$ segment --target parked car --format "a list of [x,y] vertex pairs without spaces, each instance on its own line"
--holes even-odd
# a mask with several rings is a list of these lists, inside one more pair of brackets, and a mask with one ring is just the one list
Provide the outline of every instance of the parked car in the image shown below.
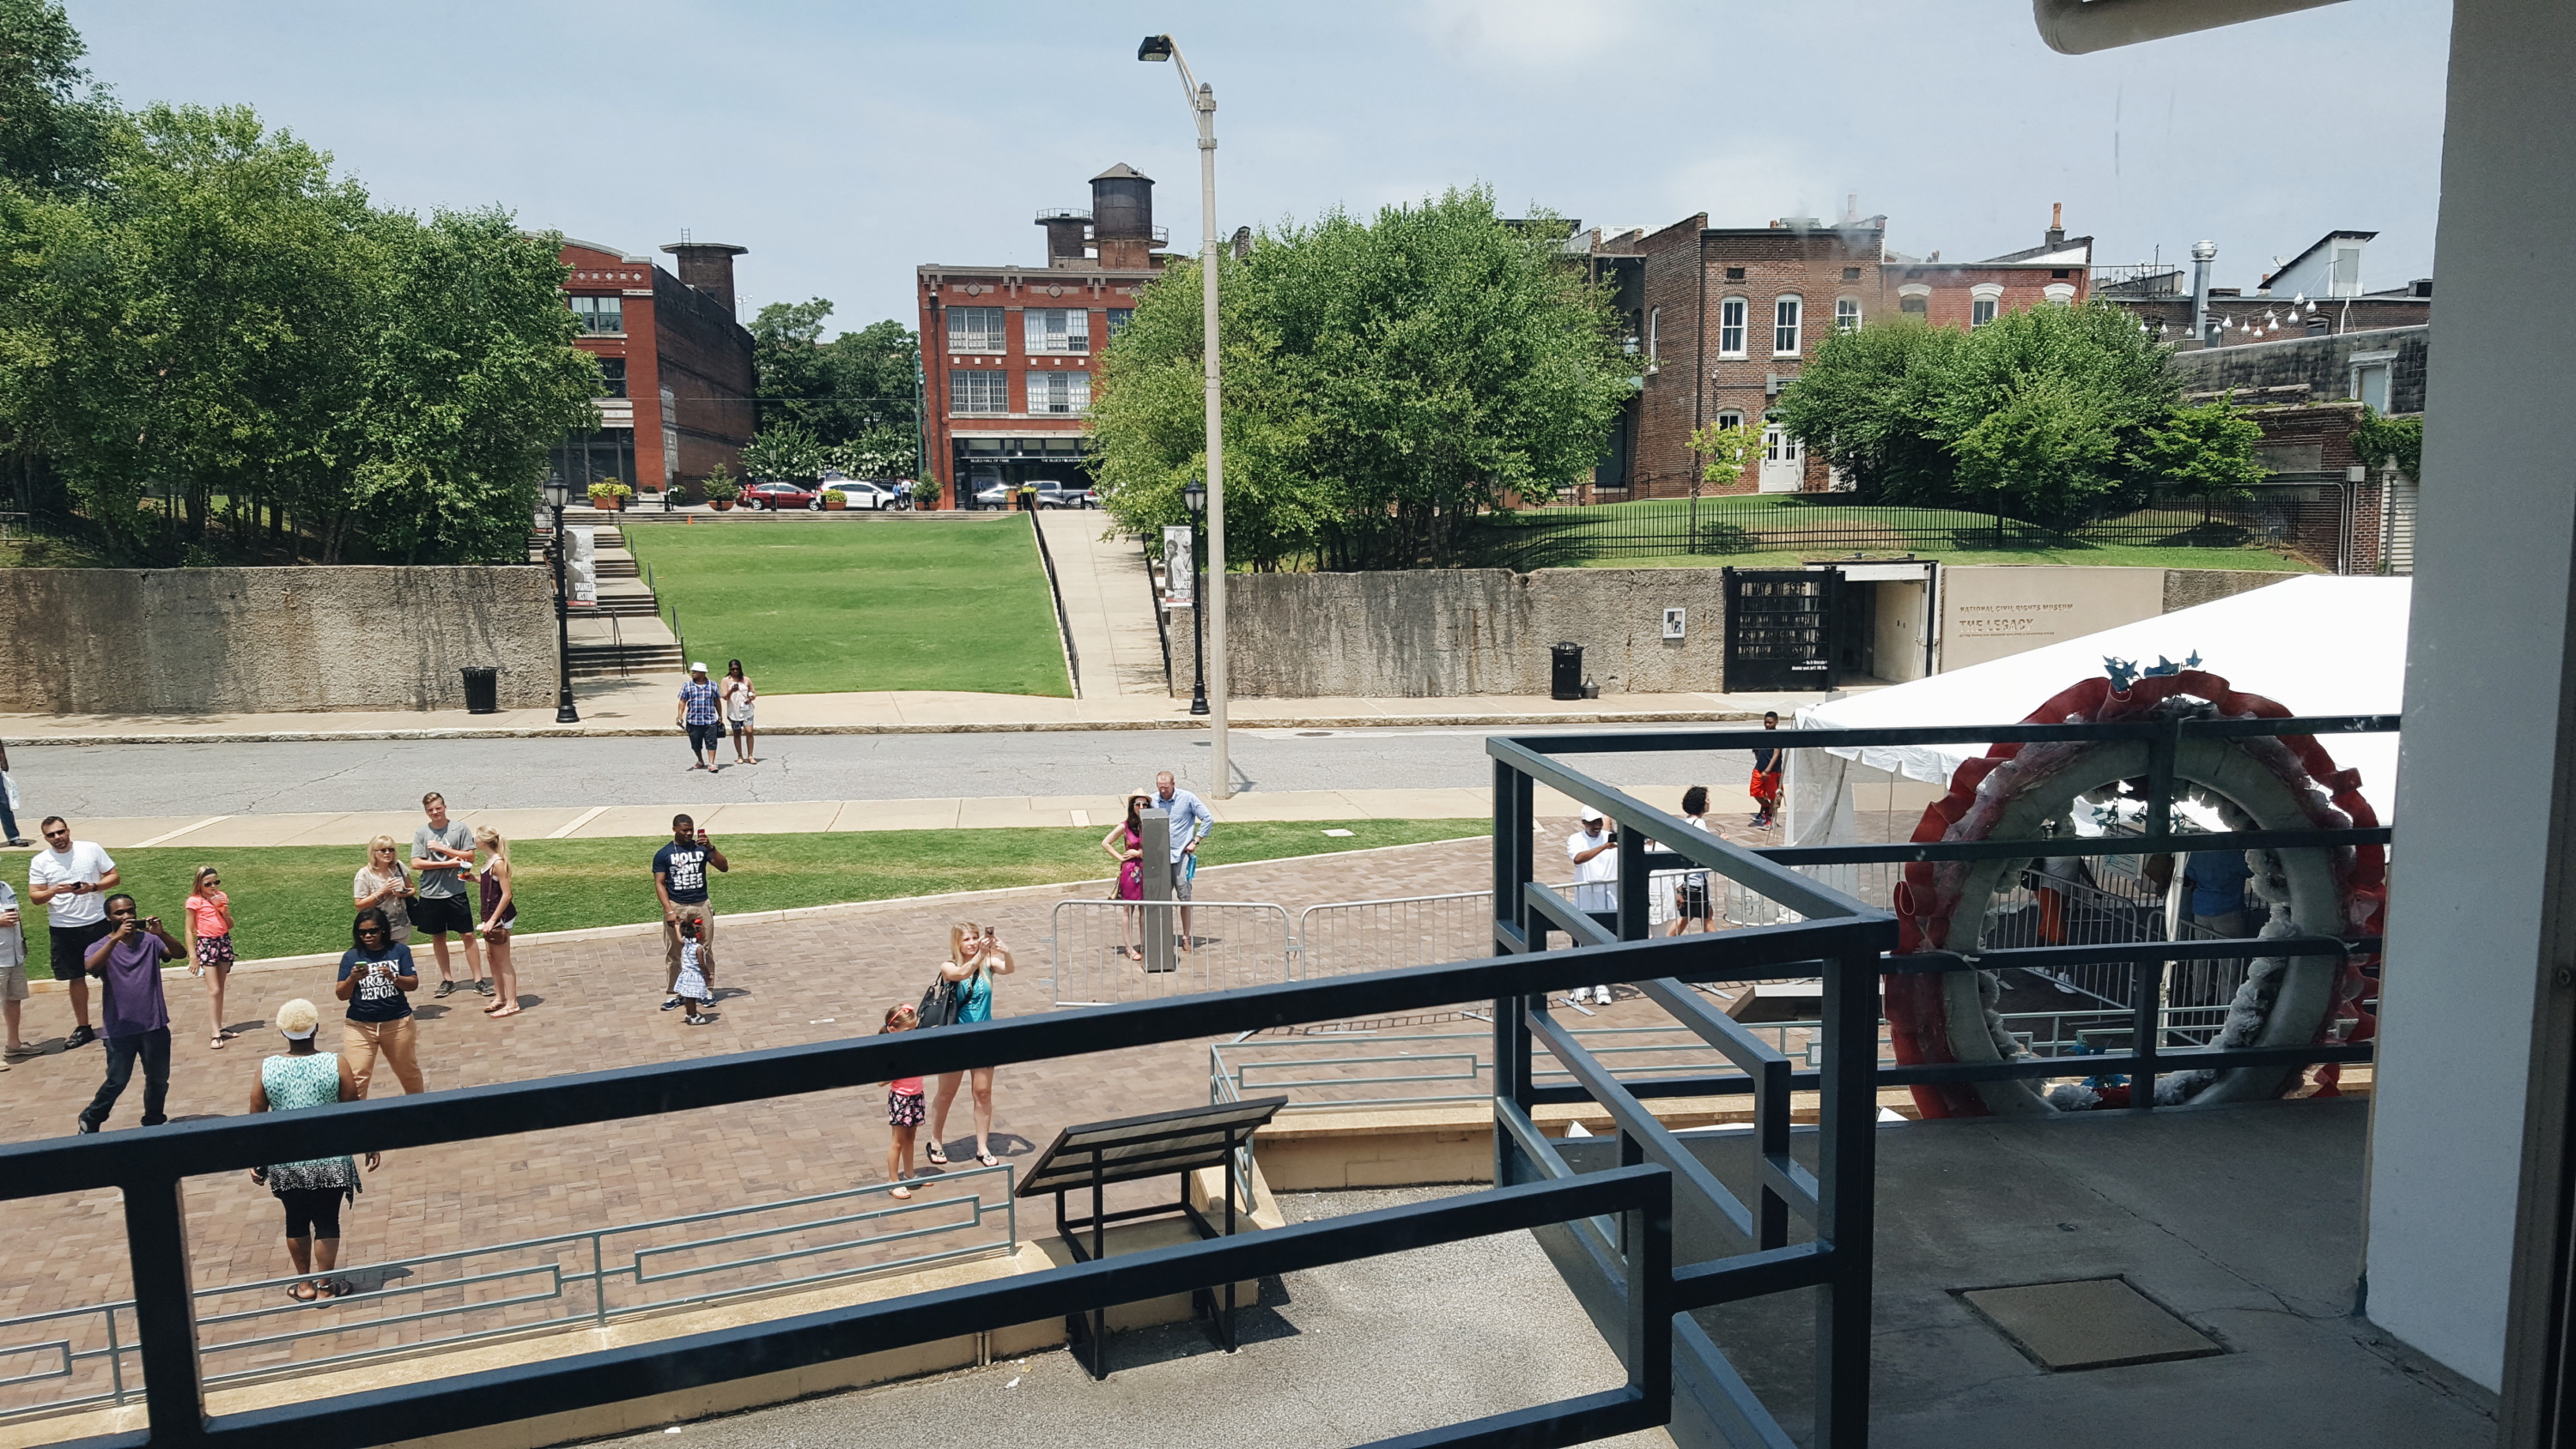
[[850,509],[884,510],[895,506],[895,495],[891,486],[872,480],[839,479],[828,481],[822,486],[827,489],[837,489],[845,495],[845,506]]
[[1001,508],[1012,506],[1012,486],[997,482],[974,491],[973,498],[978,507]]
[[786,508],[816,509],[820,507],[820,492],[818,486],[798,483],[773,481],[754,484],[742,491],[741,502],[745,508],[775,511]]

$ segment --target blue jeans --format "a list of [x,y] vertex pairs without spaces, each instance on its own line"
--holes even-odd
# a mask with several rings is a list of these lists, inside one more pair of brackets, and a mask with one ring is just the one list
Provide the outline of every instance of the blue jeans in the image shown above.
[[15,841],[21,838],[20,832],[12,810],[8,806],[5,788],[0,788],[0,840]]
[[141,1060],[145,1078],[141,1126],[153,1126],[164,1122],[171,1063],[171,1033],[167,1026],[139,1034],[104,1037],[107,1059],[105,1080],[91,1104],[80,1115],[80,1120],[94,1128],[103,1126],[119,1097],[129,1084],[138,1056]]

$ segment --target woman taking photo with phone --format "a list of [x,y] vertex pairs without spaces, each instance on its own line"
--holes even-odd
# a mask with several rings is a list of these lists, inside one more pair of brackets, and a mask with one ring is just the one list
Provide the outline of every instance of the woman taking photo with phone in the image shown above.
[[480,878],[481,924],[479,928],[493,975],[495,994],[493,1003],[484,1009],[486,1016],[502,1018],[519,1014],[518,984],[512,957],[511,936],[515,921],[514,878],[505,840],[490,826],[478,826],[474,832],[476,842],[488,855],[488,863]]
[[385,913],[378,907],[360,911],[353,924],[353,947],[341,957],[335,996],[349,1005],[340,1054],[353,1087],[349,1100],[364,1099],[380,1054],[410,1095],[426,1090],[416,1057],[414,1014],[407,997],[419,984],[410,948],[392,940]]
[[[955,986],[957,1002],[954,1024],[964,1025],[993,1019],[993,975],[1010,974],[1016,967],[1011,953],[999,943],[995,928],[962,921],[952,925],[950,959],[940,967],[940,976]],[[993,1115],[994,1067],[975,1067],[968,1073],[950,1072],[937,1077],[927,1161],[944,1166],[949,1160],[944,1149],[945,1125],[962,1079],[971,1075],[976,1158],[985,1167],[1000,1165],[989,1144]]]
[[367,862],[353,876],[353,903],[357,912],[373,908],[382,910],[387,920],[392,942],[407,945],[412,936],[408,905],[414,894],[413,881],[400,856],[400,844],[391,835],[378,835],[370,842]]
[[228,895],[221,889],[220,871],[213,865],[198,867],[185,906],[188,955],[193,973],[206,979],[211,1023],[210,1049],[219,1049],[236,1034],[225,1028],[225,991],[236,954],[232,937],[233,926]]

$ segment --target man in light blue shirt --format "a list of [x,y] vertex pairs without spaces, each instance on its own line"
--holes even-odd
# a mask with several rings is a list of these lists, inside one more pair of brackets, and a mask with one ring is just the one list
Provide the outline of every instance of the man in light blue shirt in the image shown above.
[[[1156,776],[1157,806],[1167,812],[1170,822],[1171,858],[1169,864],[1173,899],[1185,902],[1191,900],[1197,846],[1212,830],[1216,820],[1206,805],[1194,793],[1178,788],[1173,774],[1167,770]],[[1180,950],[1191,950],[1191,911],[1185,906],[1181,913]]]

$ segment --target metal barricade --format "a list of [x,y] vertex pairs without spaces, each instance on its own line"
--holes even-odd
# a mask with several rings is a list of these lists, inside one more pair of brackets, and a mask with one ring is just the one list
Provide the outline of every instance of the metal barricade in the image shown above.
[[1307,979],[1393,969],[1471,958],[1491,951],[1491,892],[1471,892],[1324,904],[1307,907],[1298,916],[1296,929],[1297,979]]
[[[1246,987],[1285,984],[1292,976],[1288,913],[1276,903],[1100,901],[1059,901],[1053,912],[1051,938],[1056,1006],[1106,1005]],[[1167,936],[1183,949],[1164,950],[1155,944],[1156,935]]]

